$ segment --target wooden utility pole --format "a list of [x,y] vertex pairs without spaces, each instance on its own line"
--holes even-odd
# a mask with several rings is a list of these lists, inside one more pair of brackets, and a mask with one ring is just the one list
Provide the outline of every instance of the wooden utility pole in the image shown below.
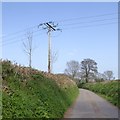
[[50,32],[51,28],[49,28],[48,32],[49,30],[48,35],[48,73],[51,73],[51,45]]
[[56,25],[52,22],[48,22],[46,23],[41,24],[37,27],[45,25],[43,26],[46,26],[42,28],[44,29],[47,29],[48,31],[47,30],[48,36],[48,73],[51,73],[51,32],[53,31],[57,31],[61,29],[54,29],[58,26]]

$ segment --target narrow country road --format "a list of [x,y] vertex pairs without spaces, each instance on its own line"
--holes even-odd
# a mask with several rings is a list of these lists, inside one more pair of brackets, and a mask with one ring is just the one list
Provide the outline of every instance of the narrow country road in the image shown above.
[[80,93],[78,97],[74,103],[67,111],[64,116],[64,118],[118,118],[118,108],[113,105],[105,100],[94,93],[88,90],[82,89],[80,89]]

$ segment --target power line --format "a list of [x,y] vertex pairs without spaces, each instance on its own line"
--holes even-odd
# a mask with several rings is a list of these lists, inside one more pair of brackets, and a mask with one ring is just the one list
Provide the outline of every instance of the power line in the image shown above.
[[[110,23],[102,24],[90,25],[82,26],[74,27],[70,27],[66,28],[66,27],[62,29],[64,30],[68,30],[71,29],[69,30],[73,29],[71,30],[75,29],[86,28],[91,27],[95,27],[107,25],[117,24],[119,22],[114,22]],[[18,40],[10,41],[7,43],[2,44],[1,42],[0,47],[14,43],[18,42],[22,40],[25,40],[26,38]],[[36,35],[39,36],[39,35],[40,34]],[[36,36],[35,35],[35,37],[36,37]]]
[[77,29],[89,27],[95,27],[107,25],[117,24],[119,22],[112,22],[110,23],[101,24],[91,25],[81,26],[73,27],[63,28],[61,28],[65,30],[72,29]]
[[[24,34],[17,36],[16,36],[12,38],[11,37],[6,39],[7,40],[3,39],[3,42],[8,42],[15,39],[20,37],[25,36],[25,32]],[[43,29],[39,30],[33,31],[33,34],[41,31]]]
[[[107,24],[117,24],[115,22],[114,23],[105,23],[105,24],[99,24],[99,25],[86,25],[86,26],[71,27],[72,25],[77,25],[82,23],[94,23],[94,22],[102,22],[103,21],[113,20],[118,18],[100,19],[100,20],[87,21],[87,22],[77,22],[77,23],[63,24],[64,26],[68,26],[69,28],[65,28],[65,29],[70,29],[70,27],[72,28],[84,28],[84,27],[92,27],[93,26],[107,25]],[[4,36],[4,40],[3,43],[8,42],[8,40],[11,42],[11,40],[13,41],[15,38],[21,37],[22,35],[25,35],[25,34],[22,34],[18,36],[16,36],[16,34],[13,34],[11,36],[9,35],[9,36],[7,36],[6,37]],[[98,16],[112,15],[113,13],[110,14],[97,15]],[[9,39],[6,38],[10,37],[13,35],[16,37],[12,38],[11,39],[9,38]],[[29,27],[29,28],[35,28],[35,27],[37,28],[37,26],[36,25],[32,27]],[[28,28],[27,28],[21,31],[20,34],[22,31],[24,31],[24,30],[28,30]],[[36,31],[33,32],[39,32],[40,30],[38,31],[37,29]],[[5,41],[5,38],[7,39],[7,41]],[[88,17],[84,17],[84,18],[88,18]],[[71,19],[67,19],[67,20],[71,20]],[[19,32],[16,32],[18,34]],[[93,17],[93,16],[90,16]],[[114,14],[115,14],[115,13]],[[116,13],[117,14],[117,13]],[[95,17],[95,16],[94,16]],[[90,18],[90,17],[89,17]],[[118,19],[119,19],[119,18]],[[50,22],[49,23],[50,23]],[[70,26],[70,27],[69,27]],[[42,30],[42,29],[41,29]]]
[[[4,46],[15,43],[20,42],[23,40],[26,40],[26,38],[18,38],[17,40],[15,39],[12,41],[8,41],[5,43],[1,42],[0,45],[0,47]],[[33,36],[34,38],[44,33],[39,34],[41,33],[38,34]],[[39,30],[38,31],[39,33]],[[36,31],[36,33],[37,33],[37,32]],[[34,34],[34,33],[33,32],[33,34]]]
[[[66,19],[55,21],[56,22],[60,22],[58,23],[65,22],[76,20],[84,19],[97,17],[108,16],[118,14],[120,13],[109,13],[107,14],[102,14],[94,16],[88,16],[80,17],[76,18]],[[14,33],[12,33],[5,35],[1,36],[0,39],[5,38],[11,36],[13,36],[20,33],[24,32],[29,29],[36,28],[39,26],[37,25],[33,25],[35,26],[32,26],[28,28],[18,31]]]
[[97,17],[108,16],[118,14],[120,14],[120,13],[110,13],[106,14],[103,14],[91,16],[87,16],[74,18],[61,20],[55,21],[56,22],[66,22],[75,20],[79,20],[89,18],[93,18]]
[[[29,30],[28,28],[26,31],[23,30],[23,32],[20,32],[20,34],[14,34],[13,33],[11,35],[8,35],[1,38],[0,39],[9,39],[9,38],[12,38],[16,36],[19,37],[26,34],[25,34],[27,31],[32,31],[35,32],[36,30]],[[37,29],[37,30],[39,30]],[[16,32],[16,33],[18,33]],[[42,29],[41,29],[42,30]]]
[[[110,19],[100,19],[100,20],[92,20],[92,21],[87,21],[87,22],[77,22],[77,23],[61,24],[61,26],[63,25],[63,26],[78,25],[78,24],[85,24],[85,23],[103,22],[103,21],[114,20],[117,19],[117,18],[110,18]],[[11,40],[22,36],[22,35],[25,35],[25,33],[23,33],[19,35],[14,35],[15,37],[11,36],[4,37],[4,41],[6,38],[7,40]],[[39,30],[36,30],[35,32]],[[42,31],[43,29],[41,29]],[[119,19],[119,18],[118,18]],[[33,32],[34,32],[34,31]],[[9,38],[8,37],[9,37]]]
[[47,29],[48,37],[48,73],[51,73],[51,32],[54,31],[58,31],[61,29],[55,28],[59,25],[58,24],[54,24],[54,22],[46,22],[48,23],[39,24],[38,27],[43,26],[43,29]]
[[112,18],[110,19],[106,19],[96,20],[84,22],[80,22],[67,24],[61,24],[64,26],[77,25],[83,23],[81,24],[88,23],[101,22],[111,20],[120,19],[118,18]]
[[29,29],[31,29],[37,27],[37,25],[31,27],[29,27],[19,31],[12,33],[6,35],[0,36],[0,40],[1,38],[5,38],[9,36],[13,36],[13,35],[21,33],[27,31]]

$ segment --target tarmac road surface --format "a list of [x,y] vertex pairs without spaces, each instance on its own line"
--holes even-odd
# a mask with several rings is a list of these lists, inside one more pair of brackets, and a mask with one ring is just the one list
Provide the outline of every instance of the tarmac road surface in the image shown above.
[[94,93],[88,90],[82,89],[80,89],[80,93],[78,97],[74,103],[66,112],[64,116],[64,118],[118,118],[118,108],[107,101]]

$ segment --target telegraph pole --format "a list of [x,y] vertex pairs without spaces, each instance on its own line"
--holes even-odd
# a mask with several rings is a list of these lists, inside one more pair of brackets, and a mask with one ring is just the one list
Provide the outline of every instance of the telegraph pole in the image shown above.
[[52,29],[54,31],[56,30],[48,23],[46,23],[46,24],[48,28],[48,73],[51,73],[51,35],[50,37]]
[[45,29],[47,29],[48,37],[48,73],[51,73],[51,32],[54,31],[59,31],[62,29],[56,29],[57,25],[56,25],[52,22],[46,22],[48,23],[39,24],[38,27],[41,26],[46,26],[42,28]]
[[51,73],[51,41],[50,36],[51,38],[50,33],[51,28],[49,28],[48,32],[49,30],[48,35],[48,73]]

